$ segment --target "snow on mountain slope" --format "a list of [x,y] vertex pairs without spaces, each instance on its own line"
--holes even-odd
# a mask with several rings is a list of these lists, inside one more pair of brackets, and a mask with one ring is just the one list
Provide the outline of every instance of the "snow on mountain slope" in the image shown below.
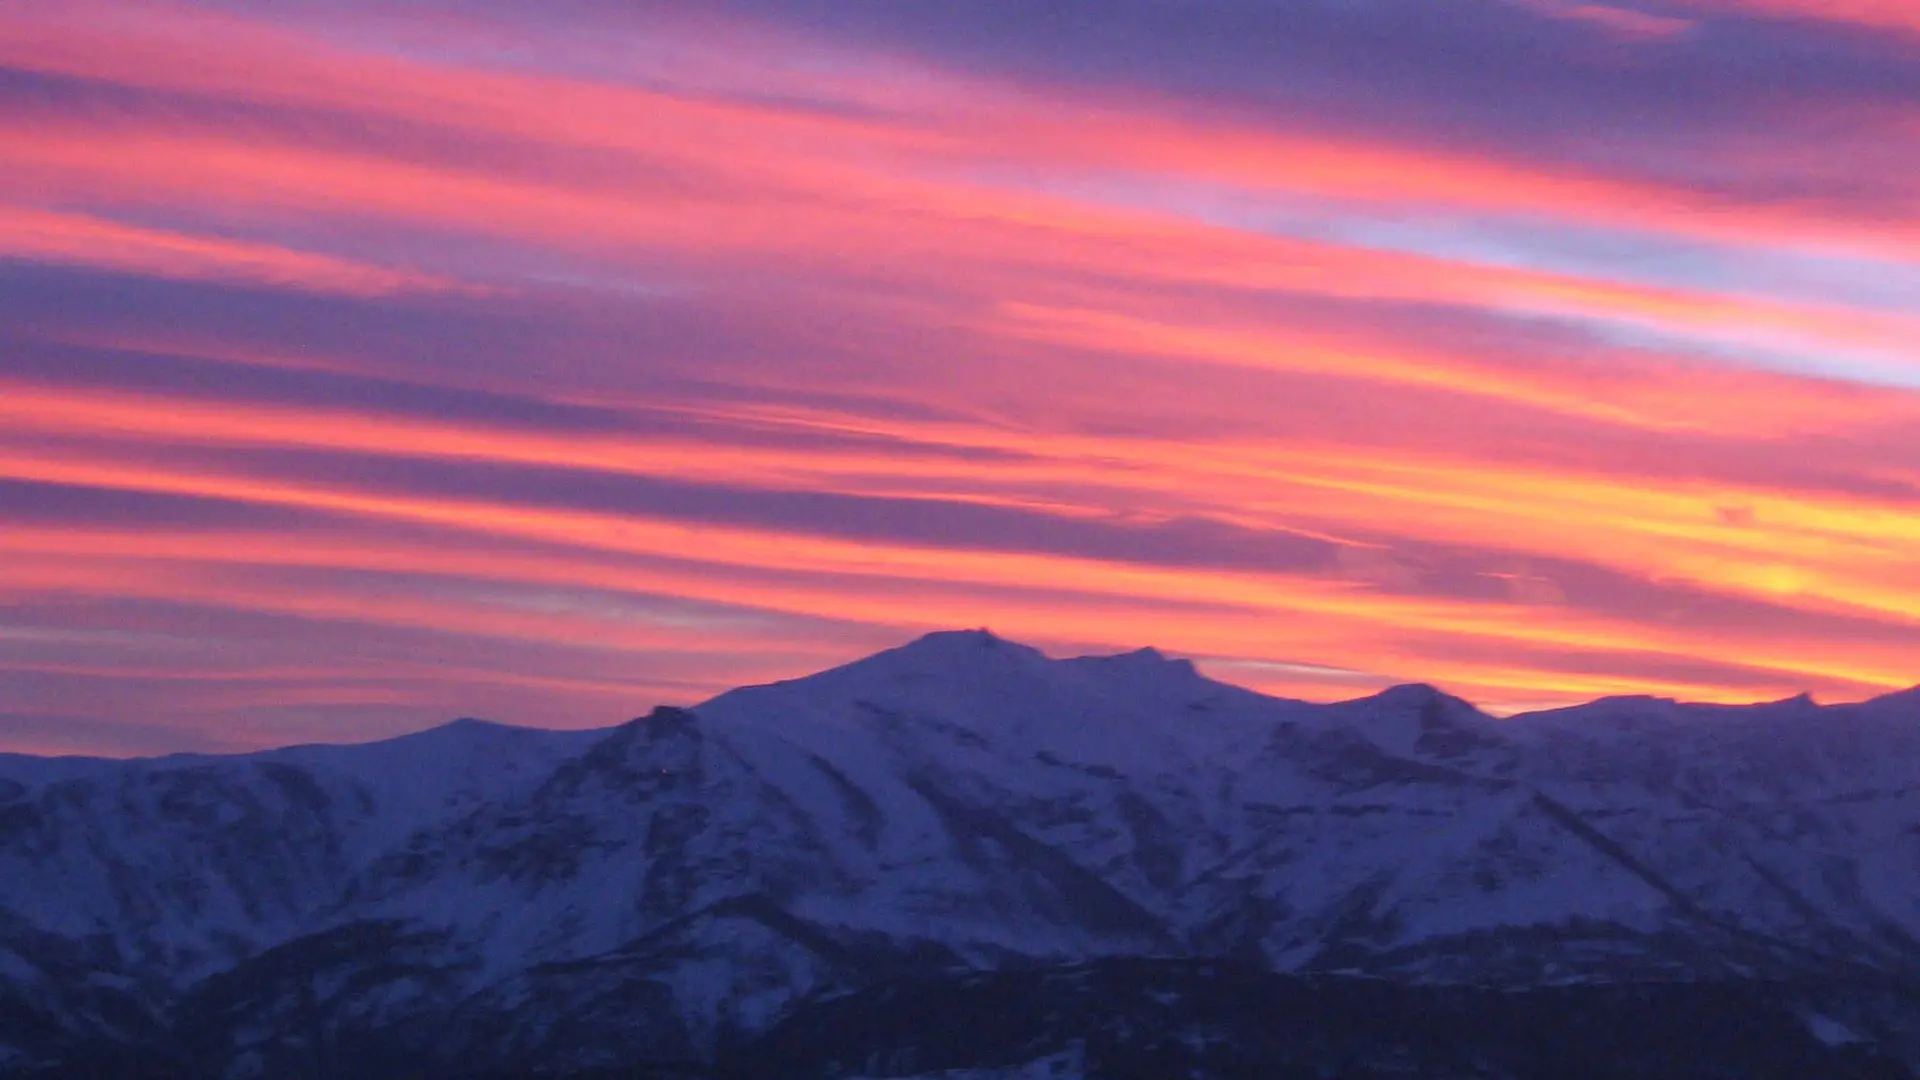
[[143,761],[51,760],[41,776],[16,757],[13,777],[24,789],[0,808],[0,907],[41,929],[74,938],[106,938],[129,969],[165,980],[192,977],[217,970],[264,947],[325,925],[319,920],[345,880],[416,833],[499,800],[520,797],[565,758],[598,735],[527,731],[466,721],[384,743],[342,747],[299,747],[240,757],[182,755]]
[[0,757],[0,999],[95,987],[110,998],[51,1005],[26,1035],[0,1028],[3,1051],[28,1060],[74,1038],[156,1039],[193,1018],[208,1053],[234,1076],[272,1072],[293,1018],[328,1031],[375,1031],[416,1053],[469,1052],[592,1065],[637,1041],[687,1057],[767,1024],[795,999],[917,971],[1115,956],[1231,956],[1274,968],[1508,984],[1915,969],[1920,944],[1920,693],[1824,709],[1802,699],[1741,709],[1622,698],[1499,722],[1430,687],[1411,686],[1328,707],[1278,700],[1213,681],[1153,651],[1064,660],[972,630],[939,634],[809,678],[752,688],[598,732],[544,732],[465,721],[386,743],[118,762]]

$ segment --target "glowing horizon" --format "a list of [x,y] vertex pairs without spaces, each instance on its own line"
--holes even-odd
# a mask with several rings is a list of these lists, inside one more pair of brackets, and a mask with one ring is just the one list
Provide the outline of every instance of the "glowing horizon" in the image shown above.
[[465,716],[578,728],[830,666],[940,628],[984,626],[1057,655],[1159,646],[1230,682],[1322,701],[1425,681],[1499,712],[1636,692],[1703,701],[1860,700],[1920,683],[1920,104],[1920,20],[1895,0],[1439,0],[1379,5],[1067,3],[1042,20],[1026,5],[826,0],[458,5],[89,1],[0,13],[0,750],[136,753],[380,737]]

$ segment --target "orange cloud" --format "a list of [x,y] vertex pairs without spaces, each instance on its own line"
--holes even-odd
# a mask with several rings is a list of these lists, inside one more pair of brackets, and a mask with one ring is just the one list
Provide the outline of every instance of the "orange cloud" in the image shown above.
[[[637,655],[687,663],[726,650],[680,689],[794,674],[850,651],[790,629],[823,613],[879,636],[980,623],[1043,642],[1159,643],[1208,656],[1261,685],[1324,695],[1412,671],[1499,703],[1627,691],[1736,700],[1764,686],[1858,696],[1910,682],[1920,614],[1919,460],[1893,451],[1920,418],[1920,394],[1756,371],[1712,357],[1754,348],[1899,369],[1920,357],[1920,317],[1826,289],[1755,291],[1737,274],[1665,285],[1624,262],[1586,273],[1299,236],[1182,203],[1182,191],[1404,223],[1486,218],[1636,234],[1721,255],[1865,253],[1910,270],[1918,237],[1910,214],[1738,196],[1606,169],[1189,113],[1162,99],[1072,99],[930,69],[897,95],[886,56],[808,72],[762,64],[782,43],[720,27],[755,92],[639,84],[375,53],[237,17],[166,7],[98,4],[0,13],[0,64],[146,92],[124,108],[79,95],[54,124],[28,106],[0,114],[0,258],[325,295],[329,312],[373,310],[411,292],[451,309],[491,292],[568,326],[608,323],[604,354],[536,343],[516,364],[600,369],[576,388],[502,369],[441,374],[539,405],[589,403],[605,421],[587,429],[352,405],[263,404],[211,377],[186,390],[108,391],[41,358],[0,379],[0,479],[69,493],[144,494],[244,511],[298,511],[303,525],[126,528],[72,510],[0,529],[0,600],[30,611],[110,596],[567,655],[489,682],[594,702],[668,687],[665,675],[621,673]],[[748,498],[812,496],[1003,513],[1005,537],[831,528],[825,519],[707,520],[651,511],[383,482],[363,463],[695,485]],[[22,326],[9,341],[152,362],[211,360],[219,373],[379,374],[381,357],[258,328],[221,332],[101,311],[100,326]],[[756,340],[757,368],[674,337],[667,356],[620,341],[621,286],[677,286],[642,313],[718,312],[743,327],[763,286],[830,329]],[[254,685],[198,699],[232,711],[275,702],[425,707],[419,667],[386,662],[359,690],[336,666],[259,665]],[[44,655],[20,663],[52,677],[198,680],[222,669]],[[1083,525],[1214,539],[1230,551],[1075,550],[1058,536]],[[743,611],[772,629],[688,629],[635,613],[641,597]],[[1613,6],[1553,4],[1559,14],[1649,38],[1684,26]],[[672,411],[703,423],[697,436],[640,422]],[[1861,3],[1833,17],[1886,22],[1892,9]],[[1328,552],[1262,563],[1267,544]],[[865,392],[901,406],[822,405]]]
[[1379,381],[1474,395],[1575,416],[1657,430],[1704,429],[1727,435],[1761,435],[1856,426],[1867,416],[1887,422],[1914,417],[1920,401],[1900,393],[1850,394],[1811,380],[1783,380],[1752,372],[1662,371],[1623,353],[1597,380],[1543,363],[1527,366],[1396,342],[1368,345],[1363,339],[1303,332],[1284,326],[1246,327],[1215,320],[1195,325],[1171,324],[1107,310],[1054,308],[1011,302],[983,326],[1006,335],[1059,345],[1161,357],[1184,362],[1209,362]]
[[407,291],[448,290],[457,287],[448,279],[257,243],[223,240],[132,226],[83,215],[0,205],[0,257],[103,268],[164,278],[242,282],[356,296],[368,296]]
[[1609,4],[1570,3],[1563,0],[1521,0],[1527,7],[1553,17],[1589,23],[1611,34],[1628,40],[1655,41],[1668,40],[1686,33],[1694,25],[1690,21]]
[[1740,15],[1746,14],[1806,21],[1848,23],[1880,30],[1920,31],[1920,10],[1906,0],[1681,0],[1684,4],[1704,11]]
[[1090,207],[1060,199],[971,187],[922,184],[899,213],[846,175],[824,176],[816,188],[797,187],[812,175],[807,161],[784,166],[774,189],[721,201],[649,190],[634,194],[540,185],[386,159],[367,159],[257,142],[240,145],[215,137],[72,131],[18,134],[9,141],[17,175],[34,176],[33,184],[126,198],[120,168],[131,165],[141,178],[140,197],[392,217],[398,221],[503,234],[516,239],[603,256],[642,250],[648,263],[669,252],[706,260],[778,256],[863,273],[885,265],[896,275],[964,288],[970,271],[987,290],[1054,288],[1047,281],[1096,269],[1145,281],[1284,290],[1340,298],[1456,303],[1504,311],[1615,321],[1706,339],[1744,344],[1777,339],[1898,356],[1920,345],[1920,319],[1592,279],[1240,233],[1168,216]]
[[[761,188],[861,196],[864,209],[925,207],[970,213],[980,193],[928,182],[905,172],[1015,161],[1029,168],[1112,168],[1225,183],[1259,194],[1285,193],[1552,218],[1598,226],[1623,226],[1772,251],[1787,241],[1816,247],[1913,253],[1916,231],[1879,213],[1851,222],[1828,206],[1813,210],[1772,199],[1748,204],[1678,186],[1488,156],[1192,121],[1153,101],[1062,103],[942,72],[914,102],[916,112],[879,119],[529,75],[452,68],[355,53],[242,19],[172,11],[164,21],[0,19],[0,58],[24,69],[80,75],[158,89],[227,94],[253,101],[315,106],[550,145],[645,155],[651,167],[715,169]],[[370,209],[430,215],[438,199],[401,198],[425,179],[402,167],[357,180],[350,160],[320,174],[326,181],[303,202],[324,210],[330,193],[350,206],[373,197]],[[517,193],[467,177],[441,176],[453,203],[483,215]],[[1001,198],[1007,220],[1061,229],[1079,212],[1070,205],[1030,199],[1025,208]],[[214,146],[154,142],[129,129],[127,150],[160,164],[216,151]],[[309,159],[278,166],[220,197],[272,198],[282,181],[320,162]],[[545,207],[514,206],[554,225],[599,211],[595,200],[576,198]],[[846,77],[836,89],[860,99],[887,97]],[[626,172],[630,192],[646,173]],[[758,220],[754,232],[780,222]]]
[[[1003,619],[1024,610],[1044,637],[1089,639],[1111,618],[1062,602],[1062,595],[1136,604],[1205,605],[1205,615],[1155,618],[1162,627],[1178,627],[1194,649],[1226,652],[1257,624],[1270,647],[1318,653],[1337,642],[1366,659],[1392,660],[1364,642],[1381,630],[1618,652],[1669,651],[1857,686],[1893,687],[1902,680],[1906,654],[1849,642],[1819,654],[1802,642],[1734,633],[1716,641],[1567,608],[1529,606],[1523,621],[1510,602],[1474,602],[1360,589],[1331,578],[1119,563],[1068,555],[929,547],[508,504],[391,494],[341,487],[12,452],[0,456],[0,475],[124,490],[171,493],[319,510],[344,516],[431,526],[503,541],[551,544],[657,565],[645,583],[671,595],[805,613],[830,607],[852,618],[893,625],[941,624],[980,607],[970,588],[1045,589],[1048,596],[994,605]],[[1756,591],[1746,568],[1758,552],[1798,573],[1822,560],[1858,557],[1877,543],[1906,540],[1914,530],[1867,506],[1852,510],[1837,501],[1779,507],[1810,526],[1760,537],[1724,523],[1708,508],[1729,492],[1635,491],[1596,478],[1489,471],[1485,462],[1362,461],[1346,451],[1294,447],[1283,459],[1266,446],[1257,451],[1267,499],[1284,499],[1287,488],[1315,492],[1323,511],[1347,520],[1419,520],[1425,533],[1483,540],[1491,529],[1518,548],[1604,555],[1644,570],[1638,559],[1699,569],[1702,582],[1734,591]],[[512,614],[483,617],[462,610],[451,622],[476,633],[495,632],[545,639],[599,637],[590,622]],[[1846,594],[1844,576],[1830,572],[1817,596],[1839,598],[1885,616],[1920,611],[1914,593]],[[404,617],[405,604],[293,596],[315,617]],[[1274,619],[1290,620],[1297,631],[1279,635]],[[140,586],[129,580],[114,587],[121,594]]]

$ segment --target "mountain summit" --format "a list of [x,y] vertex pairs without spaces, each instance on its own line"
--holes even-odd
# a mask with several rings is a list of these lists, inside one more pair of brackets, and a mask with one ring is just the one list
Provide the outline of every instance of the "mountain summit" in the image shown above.
[[[1161,1061],[1165,1075],[1562,1076],[1546,1038],[1610,1023],[1684,1042],[1702,1071],[1586,1071],[1589,1076],[1777,1075],[1749,1065],[1754,1054],[1804,1075],[1907,1077],[1920,1042],[1920,696],[1825,708],[1804,700],[1742,709],[1627,698],[1499,721],[1429,686],[1325,706],[1275,699],[1215,681],[1153,650],[1061,660],[979,630],[938,634],[805,679],[747,688],[599,732],[545,732],[466,721],[385,743],[120,762],[0,758],[0,1076],[523,1076],[640,1067],[747,1076],[1128,1075],[1115,1061]],[[952,1040],[953,1018],[986,1009],[972,1040]],[[1444,1032],[1414,1020],[1453,1016]]]

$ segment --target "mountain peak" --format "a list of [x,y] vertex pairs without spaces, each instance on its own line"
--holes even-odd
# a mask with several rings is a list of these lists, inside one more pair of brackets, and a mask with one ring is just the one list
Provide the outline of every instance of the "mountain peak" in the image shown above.
[[886,650],[847,666],[851,668],[885,667],[892,668],[904,667],[918,673],[977,671],[983,664],[997,669],[1006,665],[1022,667],[1047,660],[1040,650],[999,637],[986,628],[931,632],[898,647]]
[[453,732],[483,733],[514,729],[509,725],[474,717],[460,717],[440,726],[441,730]]
[[1127,652],[1116,654],[1103,658],[1114,663],[1145,668],[1173,665],[1189,664],[1188,662],[1170,657],[1154,647],[1148,646]]
[[995,635],[988,627],[932,631],[921,636],[893,651],[912,650],[918,652],[938,652],[945,653],[992,649],[1010,646],[1017,649],[1028,648]]
[[492,742],[528,734],[545,734],[538,729],[525,728],[472,717],[463,717],[433,727],[364,745],[377,745],[381,743],[404,743],[416,745],[422,742],[466,745]]
[[1174,678],[1183,682],[1197,677],[1198,673],[1192,661],[1182,658],[1170,657],[1154,647],[1145,647],[1134,650],[1115,654],[1078,657],[1064,662],[1084,668],[1136,677]]
[[1359,700],[1386,706],[1418,708],[1454,706],[1478,713],[1477,706],[1428,683],[1407,683],[1392,686],[1366,698]]

